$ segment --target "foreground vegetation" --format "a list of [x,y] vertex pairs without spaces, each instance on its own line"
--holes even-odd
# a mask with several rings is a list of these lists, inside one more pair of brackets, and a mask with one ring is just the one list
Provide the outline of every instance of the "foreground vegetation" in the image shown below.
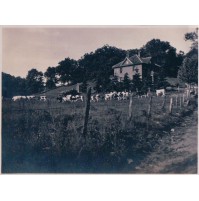
[[3,161],[2,172],[7,173],[11,172],[50,173],[111,173],[121,172],[124,166],[128,164],[129,160],[132,160],[134,165],[138,164],[151,152],[155,150],[165,132],[171,130],[173,126],[183,121],[183,117],[190,114],[197,106],[197,100],[192,98],[187,107],[185,103],[180,106],[174,104],[172,114],[169,114],[169,95],[166,100],[165,108],[162,110],[163,97],[154,97],[152,101],[151,112],[150,118],[147,114],[149,98],[138,99],[133,97],[132,114],[132,118],[128,119],[129,107],[129,100],[123,101],[111,101],[107,102],[91,103],[88,130],[86,136],[82,135],[84,120],[85,103],[80,102],[72,103],[38,102],[14,102],[6,100],[3,102],[2,117],[2,133],[3,147],[2,145]]

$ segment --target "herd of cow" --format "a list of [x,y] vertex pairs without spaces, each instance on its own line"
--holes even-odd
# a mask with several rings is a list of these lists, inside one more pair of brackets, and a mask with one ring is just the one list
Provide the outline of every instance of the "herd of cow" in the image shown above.
[[[124,100],[128,100],[130,96],[130,95],[135,96],[139,98],[148,97],[152,95],[151,91],[146,94],[143,94],[139,92],[137,92],[133,93],[124,91],[122,92],[118,92],[114,91],[112,92],[111,92],[103,94],[95,94],[91,95],[91,102],[98,102],[102,100],[106,101],[113,100],[117,100],[119,101]],[[55,99],[59,102],[75,102],[79,101],[83,102],[85,98],[82,94],[76,95],[69,94],[67,95],[60,95]],[[47,97],[43,95],[44,96],[35,96],[31,95],[33,96],[15,96],[11,99],[14,101],[23,100],[32,100],[47,101]],[[156,90],[156,95],[159,96],[164,96],[165,94],[165,90],[163,89],[159,89],[161,90]]]
[[37,97],[32,95],[30,96],[13,96],[12,100],[14,101],[25,100],[37,100],[46,101],[47,99],[47,97],[45,96],[41,96]]

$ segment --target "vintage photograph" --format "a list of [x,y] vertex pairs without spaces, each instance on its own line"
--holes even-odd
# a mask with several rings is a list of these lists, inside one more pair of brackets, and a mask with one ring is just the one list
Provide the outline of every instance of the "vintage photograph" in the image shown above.
[[17,173],[69,173],[96,174],[100,173],[117,174],[197,174],[198,170],[198,26],[2,26],[2,42],[2,65],[1,80],[2,84],[1,149],[1,168],[2,174]]

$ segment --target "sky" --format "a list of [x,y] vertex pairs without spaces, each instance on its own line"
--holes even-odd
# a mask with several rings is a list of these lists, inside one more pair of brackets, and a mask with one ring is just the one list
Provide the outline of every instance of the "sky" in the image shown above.
[[136,48],[140,48],[149,41],[155,38],[164,41],[168,41],[172,46],[176,48],[178,53],[181,49],[185,53],[189,51],[191,43],[184,40],[184,33],[195,31],[195,27],[191,26],[100,26],[92,26],[88,27],[84,26],[69,27],[63,26],[62,27],[56,26],[52,27],[42,26],[38,27],[30,26],[29,27],[23,26],[21,27],[2,27],[2,71],[11,75],[25,77],[30,69],[35,68],[40,71],[44,72],[50,66],[57,66],[58,62],[68,57],[74,59],[80,59],[85,53],[89,53],[107,44],[119,48],[126,50]]

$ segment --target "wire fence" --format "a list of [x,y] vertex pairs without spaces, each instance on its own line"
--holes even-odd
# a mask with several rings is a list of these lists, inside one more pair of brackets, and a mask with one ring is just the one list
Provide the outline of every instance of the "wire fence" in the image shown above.
[[[148,112],[150,106],[150,115],[152,115],[156,112],[160,112],[164,110],[169,113],[176,112],[186,104],[188,98],[185,94],[181,93],[182,94],[177,94],[167,95],[164,97],[153,96],[150,104],[150,97],[137,98],[139,97],[132,97],[131,107],[129,108],[130,100],[120,100],[122,101],[114,100],[94,102],[90,102],[90,117],[100,117],[110,115],[119,114],[128,117],[130,113],[133,117],[137,116],[141,116]],[[49,102],[28,102],[24,101],[14,102],[9,102],[5,101],[2,105],[3,106],[2,111],[3,115],[9,113],[13,115],[16,113],[23,113],[23,114],[27,113],[29,114],[33,112],[48,112],[53,114],[62,115],[64,114],[77,115],[77,114],[84,115],[85,111],[85,107],[86,103],[84,102],[63,103],[53,102],[47,101]]]

